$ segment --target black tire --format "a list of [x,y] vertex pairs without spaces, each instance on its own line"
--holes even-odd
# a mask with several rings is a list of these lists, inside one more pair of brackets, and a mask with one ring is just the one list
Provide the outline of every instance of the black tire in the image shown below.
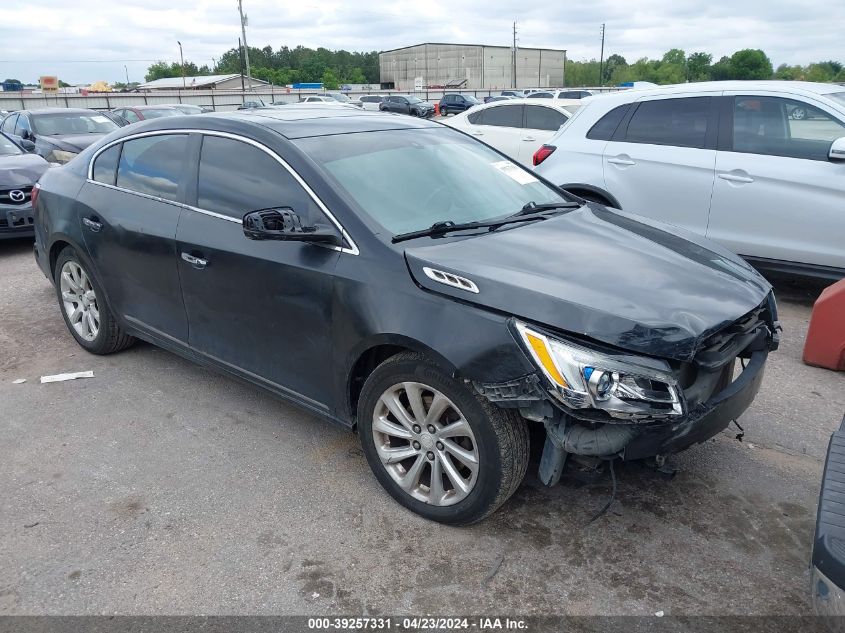
[[441,116],[445,117],[448,116],[448,109],[441,106],[440,111]]
[[[469,389],[420,353],[406,352],[387,359],[373,371],[364,384],[359,401],[357,414],[359,435],[366,458],[377,479],[390,495],[402,505],[427,519],[450,525],[467,525],[480,521],[492,513],[514,493],[524,478],[529,460],[529,437],[525,420],[514,411],[498,408]],[[387,471],[378,454],[372,430],[374,413],[381,395],[393,386],[406,381],[422,383],[440,391],[457,407],[472,429],[478,452],[478,473],[474,486],[465,498],[452,505],[432,505],[419,500],[402,490]]]
[[[99,355],[110,354],[127,348],[134,344],[135,338],[123,332],[105,301],[104,292],[86,264],[79,257],[75,250],[71,247],[66,247],[58,255],[53,273],[57,298],[62,316],[69,331],[79,345],[89,352]],[[63,266],[68,262],[73,262],[85,272],[95,293],[97,306],[99,310],[99,327],[96,337],[91,340],[87,340],[80,335],[72,325],[64,307],[64,301],[62,295],[60,276]]]

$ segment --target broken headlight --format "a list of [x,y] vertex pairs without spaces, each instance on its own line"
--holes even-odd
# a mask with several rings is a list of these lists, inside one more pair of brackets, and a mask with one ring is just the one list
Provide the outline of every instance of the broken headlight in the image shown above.
[[684,411],[679,388],[675,379],[671,374],[649,366],[644,358],[643,364],[636,363],[636,357],[626,356],[624,360],[571,342],[549,336],[531,328],[525,324],[517,321],[515,325],[520,336],[535,362],[555,388],[552,393],[565,405],[573,409],[599,409],[616,418],[664,417],[682,415]]

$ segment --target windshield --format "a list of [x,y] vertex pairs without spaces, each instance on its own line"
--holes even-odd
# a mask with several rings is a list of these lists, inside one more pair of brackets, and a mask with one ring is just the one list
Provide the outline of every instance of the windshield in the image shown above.
[[149,119],[172,116],[179,116],[183,114],[183,113],[176,109],[166,108],[162,108],[160,109],[145,109],[141,111],[145,119]]
[[464,99],[468,102],[472,103],[477,104],[481,103],[478,99],[473,96],[469,95],[464,95]]
[[328,96],[333,99],[340,102],[350,102],[351,100],[347,95],[335,93],[330,93],[326,96]]
[[104,115],[92,113],[74,113],[39,114],[33,115],[33,126],[38,134],[45,135],[104,134],[119,129],[117,125]]
[[409,96],[405,98],[409,101],[408,102],[412,104],[419,103],[423,100],[415,96]]
[[21,149],[10,140],[2,134],[0,134],[0,156],[17,155],[24,153]]
[[172,106],[172,107],[181,112],[185,114],[197,114],[202,113],[202,107],[184,104]]
[[837,102],[841,105],[845,105],[845,91],[840,92],[830,93],[827,96]]
[[530,201],[538,204],[567,202],[559,193],[538,180],[531,173],[478,142],[455,131],[443,128],[354,133],[301,139],[295,142],[323,167],[330,177],[366,213],[392,235],[425,229],[437,222],[450,220],[456,223],[494,220],[517,213]]

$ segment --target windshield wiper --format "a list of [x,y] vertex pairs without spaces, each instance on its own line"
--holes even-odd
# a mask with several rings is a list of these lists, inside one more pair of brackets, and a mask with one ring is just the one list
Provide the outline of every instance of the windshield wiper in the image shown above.
[[494,220],[459,223],[449,220],[436,222],[428,228],[416,231],[395,235],[392,239],[392,243],[396,243],[420,237],[438,237],[455,231],[487,228],[492,231],[506,224],[542,220],[546,218],[542,216],[535,216],[521,217],[511,216]]
[[531,215],[536,213],[540,213],[551,210],[581,208],[582,204],[574,201],[570,202],[544,203],[540,204],[530,201],[523,206],[521,210],[509,217],[517,217]]

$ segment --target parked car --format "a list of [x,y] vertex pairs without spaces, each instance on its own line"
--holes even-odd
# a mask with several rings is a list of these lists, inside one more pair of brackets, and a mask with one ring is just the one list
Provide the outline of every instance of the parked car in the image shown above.
[[327,93],[323,95],[335,101],[348,105],[353,105],[357,107],[363,107],[360,101],[356,100],[352,100],[348,95],[341,93]]
[[571,114],[562,103],[554,101],[528,101],[524,99],[512,99],[481,105],[444,121],[445,124],[465,132],[474,136],[528,167],[532,165],[532,158],[537,148],[550,140],[558,129],[567,122]]
[[594,93],[584,90],[547,90],[533,92],[527,95],[527,98],[536,99],[555,99],[578,100],[591,96]]
[[[845,552],[841,546],[845,539],[845,470],[845,416],[838,430],[833,433],[830,439],[823,473],[812,552],[811,577],[812,598],[816,615],[829,618],[831,622],[840,622],[845,614]],[[836,630],[836,626],[831,626],[829,630]]]
[[192,115],[213,112],[212,108],[192,104],[180,103],[175,104],[162,104],[175,109],[183,114]]
[[400,113],[420,117],[427,118],[434,115],[434,106],[429,102],[421,100],[420,98],[412,95],[391,95],[386,97],[379,105],[379,109],[383,111]]
[[111,112],[131,123],[135,123],[144,120],[163,117],[176,116],[181,116],[185,113],[174,107],[163,105],[138,105],[136,106],[127,106],[113,109]]
[[484,97],[483,100],[484,103],[487,103],[499,101],[518,98],[510,95],[490,95]]
[[358,103],[360,103],[362,108],[368,110],[372,110],[379,111],[379,105],[383,102],[384,97],[380,95],[361,95],[357,100]]
[[51,165],[38,154],[29,153],[5,134],[0,131],[0,240],[34,235],[34,231],[31,198],[33,188],[40,177],[46,172]]
[[238,106],[238,110],[252,109],[261,108],[267,107],[267,105],[262,99],[258,98],[253,98],[253,99],[245,101],[242,105]]
[[[836,280],[845,276],[845,218],[842,201],[845,196],[845,87],[833,84],[765,81],[700,83],[650,89],[632,90],[586,99],[577,117],[537,152],[538,173],[578,195],[679,226],[715,240],[762,269]],[[805,116],[795,119],[796,107],[805,111]]]
[[65,163],[69,161],[85,148],[119,127],[114,121],[94,110],[70,108],[44,108],[15,112],[5,118],[0,126],[0,130],[10,137],[20,145],[29,147],[24,141],[34,144],[31,151],[45,158],[48,162]]
[[776,308],[770,285],[742,260],[710,241],[572,197],[486,145],[437,122],[337,108],[332,116],[296,106],[206,117],[164,118],[121,129],[61,169],[50,169],[41,179],[36,200],[36,260],[55,287],[60,311],[73,338],[88,352],[104,354],[121,350],[140,338],[265,388],[319,416],[358,431],[367,460],[384,489],[406,507],[432,520],[465,525],[490,514],[517,489],[528,465],[530,422],[548,430],[541,478],[554,484],[567,454],[631,460],[671,454],[717,434],[748,407],[759,388],[767,355],[777,344]]
[[299,103],[335,103],[339,101],[327,95],[311,95],[300,99]]
[[467,110],[481,103],[478,99],[471,95],[453,94],[445,94],[441,99],[439,103],[439,111],[441,115],[446,116],[449,114],[456,114]]

